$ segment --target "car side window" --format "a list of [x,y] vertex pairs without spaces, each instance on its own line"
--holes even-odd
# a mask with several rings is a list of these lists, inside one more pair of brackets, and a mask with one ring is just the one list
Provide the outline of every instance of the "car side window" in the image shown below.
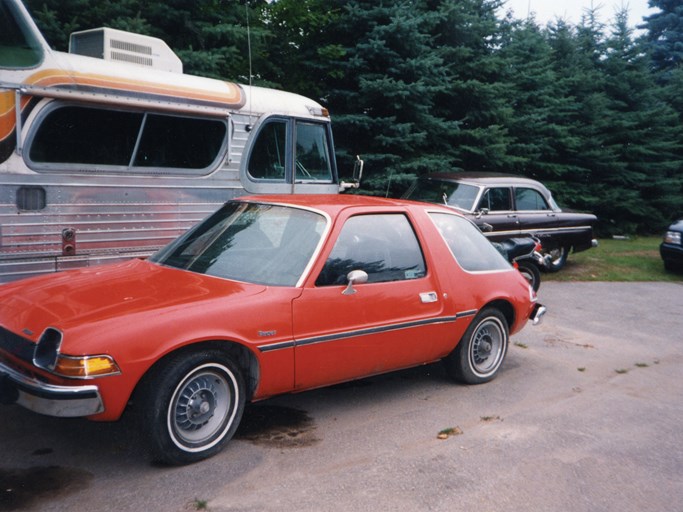
[[479,204],[478,209],[487,209],[490,211],[511,211],[512,207],[510,189],[507,187],[498,187],[496,188],[490,188],[485,191]]
[[407,217],[402,214],[370,214],[351,217],[346,222],[316,282],[316,286],[343,285],[347,283],[347,274],[353,270],[364,270],[368,275],[368,282],[373,283],[416,279],[426,276],[426,266],[418,240]]
[[536,190],[528,188],[516,188],[515,193],[516,209],[522,211],[545,210],[549,210],[550,208],[544,197]]

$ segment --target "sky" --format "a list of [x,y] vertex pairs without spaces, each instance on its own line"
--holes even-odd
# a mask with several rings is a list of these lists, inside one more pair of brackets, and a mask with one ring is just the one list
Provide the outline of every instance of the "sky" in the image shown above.
[[635,26],[642,22],[642,17],[650,14],[655,11],[648,8],[648,0],[507,0],[505,10],[513,10],[516,18],[526,18],[530,9],[534,13],[536,20],[541,26],[559,17],[568,21],[572,24],[578,24],[584,11],[592,5],[598,8],[599,17],[601,21],[606,23],[613,20],[615,11],[624,5],[629,9],[629,19],[630,25]]

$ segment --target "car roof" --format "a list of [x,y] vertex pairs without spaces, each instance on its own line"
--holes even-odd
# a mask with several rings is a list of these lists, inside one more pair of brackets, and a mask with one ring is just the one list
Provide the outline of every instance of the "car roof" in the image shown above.
[[383,198],[383,197],[354,194],[275,194],[271,195],[262,195],[242,196],[234,200],[264,203],[271,203],[316,209],[324,211],[330,214],[335,214],[342,210],[350,207],[381,208],[405,208],[438,209],[451,212],[451,209],[440,205],[403,199]]
[[440,173],[432,173],[422,176],[423,179],[432,179],[450,181],[456,181],[470,183],[480,185],[490,185],[494,184],[503,185],[531,185],[545,189],[546,187],[536,180],[522,176],[504,173],[482,172],[442,172]]

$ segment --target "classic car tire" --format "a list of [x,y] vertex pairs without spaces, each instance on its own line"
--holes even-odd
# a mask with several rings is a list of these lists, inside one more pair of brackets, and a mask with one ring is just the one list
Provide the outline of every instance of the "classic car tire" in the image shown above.
[[143,383],[140,393],[140,414],[148,448],[154,461],[172,465],[186,464],[205,459],[218,453],[233,436],[240,422],[244,410],[245,398],[244,380],[238,367],[220,350],[202,350],[189,353],[181,353],[162,363]]
[[531,261],[526,259],[517,261],[518,269],[519,271],[529,282],[534,290],[534,291],[538,291],[541,281],[541,275],[538,266]]
[[457,381],[468,384],[478,384],[488,382],[495,377],[505,357],[508,346],[509,337],[507,321],[501,312],[494,308],[486,308],[475,317],[458,344],[451,354],[443,360],[448,374]]
[[548,263],[544,268],[549,272],[556,272],[560,270],[565,266],[570,250],[570,248],[561,246],[547,252],[551,257]]

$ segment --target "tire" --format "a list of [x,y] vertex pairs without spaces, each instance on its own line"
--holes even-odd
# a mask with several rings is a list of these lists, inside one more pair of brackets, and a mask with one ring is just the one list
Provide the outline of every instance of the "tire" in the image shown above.
[[509,337],[509,329],[506,319],[500,311],[494,308],[485,308],[474,318],[456,347],[444,360],[445,367],[450,377],[459,382],[470,384],[479,384],[487,382],[495,378],[507,352]]
[[518,267],[519,272],[525,277],[532,287],[534,291],[538,291],[541,281],[541,274],[538,266],[531,261],[532,260],[525,259],[517,261]]
[[245,402],[245,391],[244,380],[240,370],[221,350],[202,350],[195,352],[178,354],[155,368],[142,384],[139,395],[141,427],[146,439],[146,444],[153,461],[171,465],[182,465],[206,459],[218,453],[233,436],[241,420]]
[[557,272],[562,269],[565,265],[570,251],[570,247],[558,247],[546,252],[552,257],[545,268],[547,271],[552,273]]

